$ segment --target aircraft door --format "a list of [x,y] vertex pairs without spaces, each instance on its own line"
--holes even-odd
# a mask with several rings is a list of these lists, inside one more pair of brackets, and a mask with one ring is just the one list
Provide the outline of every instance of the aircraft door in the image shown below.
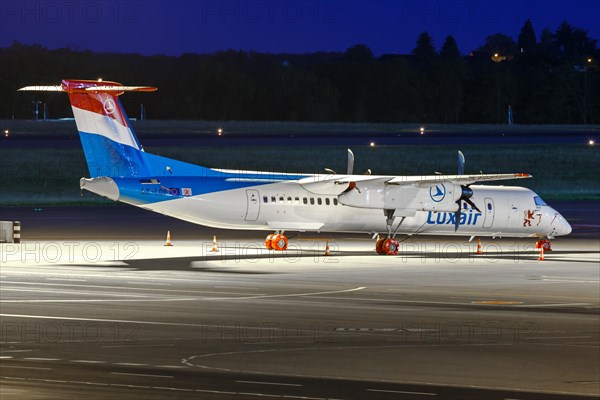
[[509,218],[508,218],[510,226],[518,226],[518,223],[521,222],[520,204],[518,200],[516,199],[512,199],[510,200],[509,201],[510,207],[509,214]]
[[253,221],[257,220],[259,213],[260,209],[260,205],[259,194],[258,190],[250,189],[246,190],[247,198],[247,210],[245,218],[246,221]]
[[489,198],[484,198],[484,204],[485,202],[483,213],[484,211],[484,217],[483,228],[489,228],[493,225],[495,214],[495,207],[493,199]]

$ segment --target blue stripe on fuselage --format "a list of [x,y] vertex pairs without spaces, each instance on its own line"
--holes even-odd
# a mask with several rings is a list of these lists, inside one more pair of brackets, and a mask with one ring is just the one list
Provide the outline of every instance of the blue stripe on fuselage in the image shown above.
[[[127,201],[138,204],[151,203],[171,200],[184,197],[183,189],[188,189],[193,196],[216,192],[263,185],[271,183],[302,179],[307,175],[261,172],[263,173],[237,171],[225,172],[147,153],[127,145],[123,145],[98,134],[79,132],[91,177],[107,176],[112,178],[119,188],[121,199]],[[154,179],[160,183],[149,183]]]

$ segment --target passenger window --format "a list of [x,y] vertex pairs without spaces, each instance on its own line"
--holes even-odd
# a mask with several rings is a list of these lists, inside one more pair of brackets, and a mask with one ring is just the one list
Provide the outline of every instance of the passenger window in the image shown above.
[[263,198],[263,202],[266,203],[268,203],[268,196],[264,196]]
[[488,203],[487,204],[487,208],[490,212],[492,209],[492,203],[490,202]]
[[288,197],[287,200],[290,205],[292,201],[292,197]]
[[276,201],[276,197],[274,196],[271,197],[271,202],[275,203]]
[[284,197],[282,196],[279,197],[279,202],[282,203],[284,202]]
[[305,196],[303,199],[303,204],[306,204],[304,205],[308,204],[308,200]]
[[333,204],[337,206],[338,205],[338,201],[337,198],[334,198],[333,200]]
[[321,198],[317,198],[317,201],[318,205],[322,205],[322,199]]
[[299,197],[295,197],[295,203],[298,204],[299,204],[299,200],[300,202]]
[[314,198],[311,197],[310,200],[310,204],[313,205],[315,204]]
[[328,198],[325,199],[325,204],[328,205],[330,205],[330,199]]

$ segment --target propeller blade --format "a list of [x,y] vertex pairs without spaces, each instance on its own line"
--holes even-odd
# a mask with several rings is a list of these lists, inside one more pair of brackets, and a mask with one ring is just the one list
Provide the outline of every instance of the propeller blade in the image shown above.
[[464,173],[465,158],[463,153],[460,151],[458,151],[458,175],[463,175]]
[[467,199],[464,199],[466,203],[470,205],[472,208],[480,213],[482,213],[481,211],[470,199],[466,198]]
[[462,206],[460,199],[458,202],[457,200],[458,207],[458,209],[455,213],[455,232],[457,231],[460,225],[460,221]]
[[348,175],[352,175],[353,174],[354,162],[354,155],[351,149],[347,149],[348,153],[347,169],[347,173]]

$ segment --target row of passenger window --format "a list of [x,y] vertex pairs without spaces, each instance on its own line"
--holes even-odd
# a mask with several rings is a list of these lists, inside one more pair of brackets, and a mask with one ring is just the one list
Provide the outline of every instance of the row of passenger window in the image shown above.
[[[303,196],[302,201],[304,205],[316,205],[333,205],[337,206],[338,202],[337,198],[329,199],[331,198],[324,198],[317,197],[316,199],[313,197],[308,198]],[[269,201],[269,196],[263,196],[263,203],[277,203],[282,204],[286,203],[286,197],[281,195],[278,199],[277,196],[271,196]],[[300,197],[295,197],[292,201],[292,197],[287,197],[287,204],[300,204]]]

